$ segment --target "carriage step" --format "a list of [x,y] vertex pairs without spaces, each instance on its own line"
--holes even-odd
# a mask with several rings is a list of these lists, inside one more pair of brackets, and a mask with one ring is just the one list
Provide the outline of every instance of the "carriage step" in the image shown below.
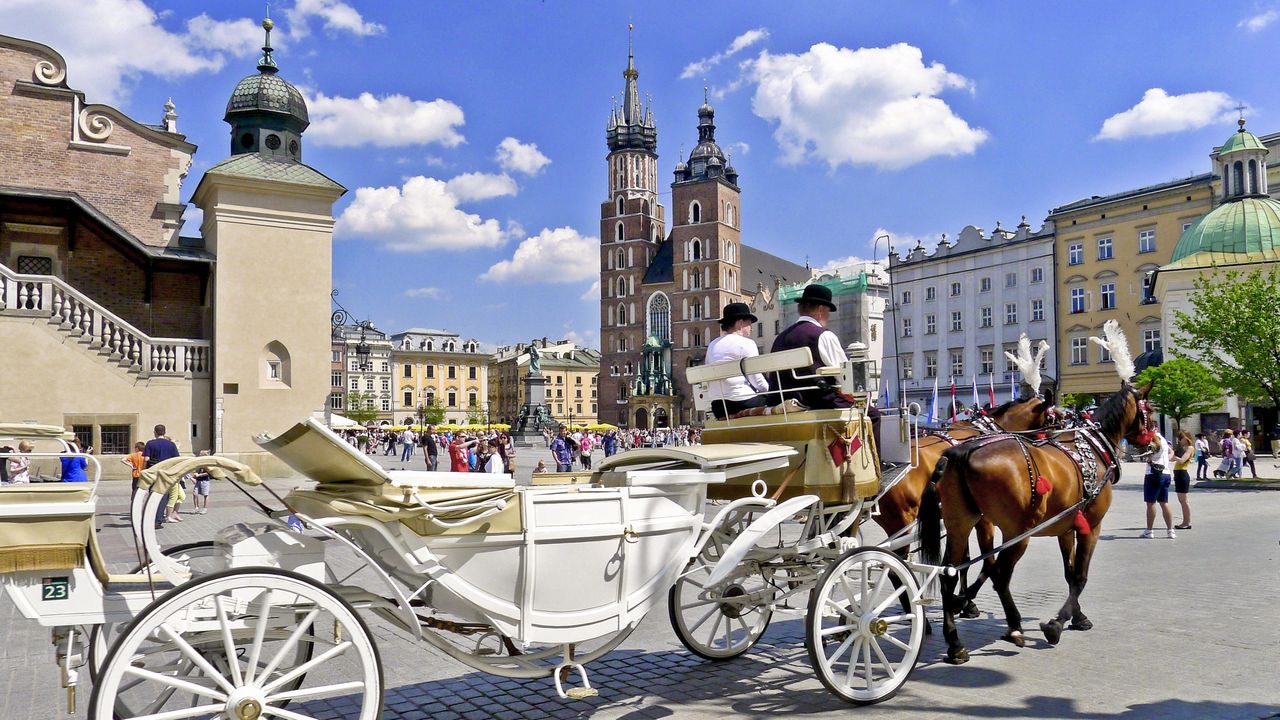
[[599,692],[597,689],[588,687],[571,687],[564,692],[569,699],[578,700],[599,696]]
[[914,601],[915,604],[926,607],[933,607],[940,606],[941,602],[940,598],[934,597],[921,597]]

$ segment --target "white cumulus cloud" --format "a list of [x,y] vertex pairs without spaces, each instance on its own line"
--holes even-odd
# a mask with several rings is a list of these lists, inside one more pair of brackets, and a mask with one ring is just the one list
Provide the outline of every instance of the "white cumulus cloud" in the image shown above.
[[786,162],[821,161],[834,168],[843,164],[870,165],[883,169],[901,169],[936,156],[970,155],[989,137],[987,131],[972,127],[937,96],[947,90],[970,90],[969,81],[937,62],[924,64],[922,50],[902,42],[885,48],[847,49],[820,42],[801,54],[773,54],[766,51],[746,64],[747,76],[756,86],[751,109],[759,117],[778,124],[774,134]]
[[495,174],[472,172],[455,176],[446,183],[447,191],[461,202],[482,200],[505,196],[515,196],[519,189],[514,180],[506,174]]
[[441,288],[433,287],[421,287],[407,290],[403,293],[405,297],[416,298],[439,299],[445,296],[445,292]]
[[532,143],[522,143],[514,137],[505,137],[498,146],[495,159],[503,169],[531,175],[539,172],[552,161],[539,150],[537,145]]
[[[264,38],[264,32],[260,23],[248,18],[241,18],[229,20],[217,20],[203,13],[187,21],[187,36],[192,47],[208,51],[221,51],[235,57],[250,57],[260,54]],[[272,44],[275,49],[283,47],[279,33],[273,33]]]
[[1280,18],[1280,11],[1274,9],[1270,9],[1243,19],[1238,23],[1238,27],[1243,28],[1251,32],[1257,32],[1266,28]]
[[458,105],[443,99],[429,101],[415,100],[399,94],[379,97],[365,91],[355,98],[331,97],[320,93],[308,100],[311,123],[307,133],[308,139],[318,144],[339,147],[369,146],[392,147],[437,143],[445,147],[454,147],[466,141],[456,128],[465,124],[464,113]]
[[1107,118],[1094,140],[1116,140],[1173,133],[1200,128],[1215,123],[1226,123],[1230,121],[1232,108],[1236,103],[1228,94],[1215,91],[1208,91],[1171,95],[1161,88],[1151,88],[1145,92],[1141,100],[1133,107]]
[[552,229],[544,229],[537,235],[526,239],[519,244],[511,258],[494,264],[482,275],[480,279],[497,282],[539,283],[566,283],[583,281],[599,275],[599,238],[584,236],[570,226]]
[[598,278],[591,285],[580,297],[581,300],[588,301],[598,301],[600,298],[600,282]]
[[450,191],[449,182],[422,176],[408,178],[401,187],[363,187],[356,190],[354,200],[343,212],[336,224],[335,233],[342,237],[356,236],[374,241],[393,251],[409,252],[433,250],[462,250],[500,246],[510,235],[496,219],[487,219],[459,208],[460,198]]
[[680,79],[688,79],[700,76],[716,65],[743,50],[768,38],[770,33],[764,28],[757,28],[745,32],[735,38],[725,50],[718,52],[713,55],[691,63],[685,66],[680,75]]
[[309,33],[309,24],[312,19],[319,19],[324,30],[331,33],[346,32],[358,36],[366,36],[382,34],[386,27],[377,23],[366,21],[357,10],[347,3],[340,0],[298,0],[293,6],[285,11],[285,15],[289,22],[292,34],[296,37],[303,37]]

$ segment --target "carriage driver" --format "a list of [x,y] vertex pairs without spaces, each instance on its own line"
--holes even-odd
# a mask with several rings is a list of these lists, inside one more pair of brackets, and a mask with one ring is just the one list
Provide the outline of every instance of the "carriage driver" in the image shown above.
[[[815,375],[820,367],[843,367],[848,357],[839,338],[827,328],[831,312],[837,311],[831,289],[819,284],[807,285],[797,300],[799,319],[777,336],[770,351],[777,352],[804,347],[810,348],[814,363],[808,370],[775,374],[769,380],[772,391],[785,391],[789,388],[810,387],[810,389],[784,392],[784,398],[795,398],[808,409],[826,409],[855,407],[853,398],[841,392],[829,378],[812,378],[796,379],[795,374]],[[879,446],[881,412],[872,404],[867,402],[866,415],[871,419],[877,450]]]
[[[709,343],[704,361],[708,364],[732,360],[739,361],[759,354],[755,343],[749,339],[752,327],[758,321],[746,303],[735,302],[725,305],[720,319],[721,335]],[[768,396],[763,394],[768,388],[767,382],[762,374],[753,374],[746,376],[738,376],[713,382],[708,389],[708,397],[711,401],[712,412],[717,419],[724,419],[747,409],[768,406]]]

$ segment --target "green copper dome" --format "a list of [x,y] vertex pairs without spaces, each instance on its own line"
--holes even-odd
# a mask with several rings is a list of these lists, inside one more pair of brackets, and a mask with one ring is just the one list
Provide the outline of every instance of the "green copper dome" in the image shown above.
[[1183,232],[1174,250],[1170,263],[1164,269],[1179,267],[1202,267],[1268,260],[1280,260],[1280,203],[1269,197],[1252,196],[1229,200],[1207,214]]
[[1260,151],[1265,154],[1269,151],[1260,140],[1252,133],[1244,129],[1242,119],[1240,129],[1231,135],[1229,139],[1222,145],[1217,154],[1220,157],[1233,153],[1247,150]]

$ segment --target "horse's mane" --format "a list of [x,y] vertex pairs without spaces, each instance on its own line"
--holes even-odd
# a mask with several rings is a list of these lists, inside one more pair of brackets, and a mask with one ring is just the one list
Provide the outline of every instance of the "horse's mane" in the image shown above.
[[998,417],[1008,412],[1012,407],[1012,406],[1021,401],[1014,400],[1008,401],[989,411],[988,414],[992,417]]
[[1094,416],[1103,431],[1109,435],[1114,435],[1123,430],[1121,425],[1124,421],[1124,415],[1127,409],[1128,400],[1131,393],[1130,387],[1126,384],[1117,392],[1109,396],[1100,406]]

